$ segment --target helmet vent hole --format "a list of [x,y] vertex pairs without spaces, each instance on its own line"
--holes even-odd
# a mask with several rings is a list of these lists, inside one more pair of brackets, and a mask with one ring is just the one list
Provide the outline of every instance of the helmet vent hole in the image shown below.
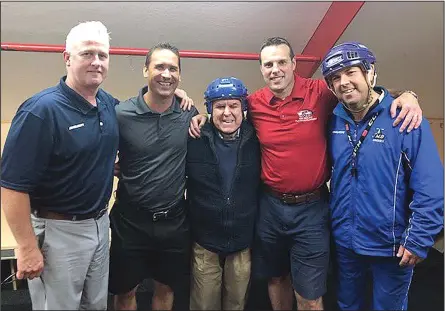
[[359,53],[355,52],[348,51],[347,54],[347,58],[350,59],[354,59],[358,58],[358,54]]

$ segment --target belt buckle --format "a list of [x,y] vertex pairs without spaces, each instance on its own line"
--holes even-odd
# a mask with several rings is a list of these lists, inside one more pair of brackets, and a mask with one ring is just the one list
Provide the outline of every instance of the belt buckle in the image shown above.
[[168,213],[168,211],[161,211],[153,213],[152,217],[153,221],[157,221],[159,218],[159,216],[163,216],[163,218],[167,218],[166,217]]
[[297,201],[295,200],[300,196],[296,195],[295,195],[283,193],[282,196],[282,201],[287,204],[293,204]]

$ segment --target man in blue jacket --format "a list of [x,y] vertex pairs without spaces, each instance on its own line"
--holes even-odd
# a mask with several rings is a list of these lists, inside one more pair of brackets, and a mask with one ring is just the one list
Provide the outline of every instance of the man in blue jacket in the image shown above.
[[393,99],[385,88],[376,87],[375,55],[365,46],[355,42],[347,42],[332,48],[323,61],[322,72],[331,91],[336,95],[340,102],[335,109],[330,128],[330,154],[332,158],[331,201],[332,232],[335,244],[338,267],[338,305],[343,310],[361,310],[365,308],[364,304],[365,272],[370,269],[373,279],[373,298],[371,310],[405,310],[407,306],[407,296],[415,264],[426,258],[429,248],[433,245],[435,237],[443,227],[443,169],[429,124],[425,119],[417,131],[400,133],[392,124],[390,106]]
[[239,79],[232,77],[217,79],[210,83],[205,92],[206,107],[211,121],[201,129],[201,140],[189,139],[186,171],[187,177],[187,198],[189,202],[191,227],[193,242],[191,295],[190,310],[244,310],[250,277],[251,263],[250,248],[253,238],[258,193],[260,178],[260,153],[259,144],[254,128],[244,117],[247,107],[247,89]]

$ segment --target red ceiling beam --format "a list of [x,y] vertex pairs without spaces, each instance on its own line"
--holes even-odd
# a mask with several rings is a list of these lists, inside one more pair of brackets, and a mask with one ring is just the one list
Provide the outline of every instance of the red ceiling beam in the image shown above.
[[319,61],[308,63],[301,63],[297,62],[296,71],[301,77],[312,77],[312,76],[320,65],[322,59],[338,40],[359,11],[365,2],[333,2],[327,11],[325,15],[301,54],[312,55],[319,58]]
[[[244,60],[259,60],[259,53],[220,52],[204,51],[188,51],[184,50],[179,52],[181,57],[190,58],[200,58],[221,59]],[[41,52],[52,53],[62,53],[65,49],[65,45],[50,45],[38,44],[16,43],[1,43],[1,51]],[[149,50],[148,49],[134,48],[110,47],[110,54],[119,55],[128,55],[145,56]],[[311,63],[320,61],[319,57],[304,55],[296,55],[296,60],[300,62],[307,62]]]

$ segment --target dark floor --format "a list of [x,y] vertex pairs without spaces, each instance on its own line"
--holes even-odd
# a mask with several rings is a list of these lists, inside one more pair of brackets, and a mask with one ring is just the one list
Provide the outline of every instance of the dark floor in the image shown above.
[[[431,311],[444,311],[444,255],[434,250],[431,250],[427,259],[416,267],[410,291],[408,310]],[[31,310],[31,303],[29,294],[26,288],[26,283],[20,282],[18,291],[13,291],[11,285],[2,286],[1,297],[1,309],[14,311],[27,310]],[[257,281],[252,283],[248,303],[245,310],[271,310],[270,303],[267,292],[267,283]],[[137,294],[138,310],[150,310],[152,290],[151,282],[147,279],[140,287]],[[324,298],[326,310],[336,310],[335,295],[335,283],[331,275],[328,281],[328,292]],[[175,310],[183,310],[187,309],[188,303],[187,301],[188,297],[187,293],[181,293],[177,298]],[[2,280],[9,275],[9,270],[8,261],[2,262]],[[109,310],[113,310],[112,305],[112,298],[110,295],[109,304]]]

